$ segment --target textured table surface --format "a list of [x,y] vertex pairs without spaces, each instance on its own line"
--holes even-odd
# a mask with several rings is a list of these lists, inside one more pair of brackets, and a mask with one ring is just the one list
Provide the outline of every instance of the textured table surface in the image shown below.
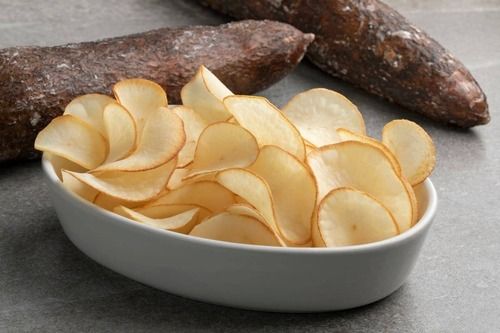
[[[150,288],[121,276],[97,264],[77,250],[64,235],[47,195],[47,188],[38,162],[0,166],[0,332],[47,331],[126,332],[174,331],[329,332],[500,332],[500,92],[500,2],[496,0],[390,0],[389,2],[442,43],[469,67],[487,94],[493,121],[488,125],[468,131],[455,130],[434,124],[325,75],[306,61],[291,75],[263,93],[277,104],[282,104],[297,92],[313,87],[324,86],[342,92],[357,104],[365,117],[370,134],[378,135],[384,123],[392,119],[406,117],[422,124],[434,138],[438,151],[438,166],[432,178],[441,197],[436,220],[416,268],[405,285],[387,299],[365,307],[343,312],[301,315],[251,312],[199,303]],[[0,1],[0,47],[35,44],[45,45],[88,40],[137,32],[159,27],[192,24],[217,24],[226,20],[191,1],[158,0],[56,1]]]

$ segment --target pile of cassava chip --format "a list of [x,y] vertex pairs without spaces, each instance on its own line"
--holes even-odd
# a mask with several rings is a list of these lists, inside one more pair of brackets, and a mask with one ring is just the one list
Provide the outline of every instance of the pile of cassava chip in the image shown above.
[[113,86],[114,98],[97,94],[78,97],[67,106],[63,115],[53,120],[37,137],[34,148],[45,152],[65,187],[85,200],[137,222],[158,228],[200,237],[232,242],[260,245],[298,247],[336,247],[374,242],[397,235],[409,229],[417,222],[418,212],[414,188],[428,177],[435,165],[435,149],[431,139],[422,128],[410,121],[396,120],[387,124],[382,131],[382,142],[366,136],[364,120],[356,107],[342,95],[326,89],[313,89],[294,96],[281,110],[262,97],[235,95],[208,70],[202,66],[194,77],[181,91],[183,106],[169,106],[165,91],[156,83],[141,79],[124,80]]

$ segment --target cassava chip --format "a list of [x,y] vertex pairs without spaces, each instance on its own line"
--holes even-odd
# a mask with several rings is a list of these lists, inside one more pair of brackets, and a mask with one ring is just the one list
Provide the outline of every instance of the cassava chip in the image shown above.
[[182,106],[176,106],[172,111],[179,116],[182,120],[184,125],[184,129],[186,137],[186,141],[184,146],[181,150],[178,155],[178,167],[181,168],[186,166],[193,161],[195,151],[198,139],[203,130],[207,127],[207,123],[203,120],[199,114],[195,112],[190,108]]
[[265,146],[260,150],[257,160],[248,168],[264,179],[269,186],[274,205],[275,214],[277,226],[282,237],[294,244],[303,244],[309,241],[311,237],[311,224],[314,210],[316,205],[317,191],[314,178],[310,173],[308,167],[291,154],[275,146]]
[[180,169],[176,169],[172,175],[167,186],[167,190],[172,190],[180,187],[184,185],[190,184],[203,181],[210,181],[214,182],[216,181],[215,177],[217,172],[212,172],[195,175],[188,175],[190,170],[185,168]]
[[113,197],[101,192],[99,192],[95,198],[93,202],[96,205],[106,210],[110,211],[114,211],[115,208],[119,206],[124,206],[128,208],[133,208],[141,206],[148,201],[139,201],[137,202],[120,199]]
[[382,132],[382,141],[392,152],[398,160],[402,168],[402,172],[408,181],[414,186],[422,182],[431,174],[436,162],[436,151],[432,140],[425,130],[415,123],[407,120],[394,120],[385,125]]
[[93,202],[98,193],[98,191],[77,179],[66,171],[62,170],[61,172],[62,176],[62,182],[63,186],[67,188],[67,189],[88,201]]
[[404,176],[400,176],[401,179],[409,196],[410,201],[412,208],[412,226],[417,222],[419,214],[419,210],[415,191],[414,189],[408,181]]
[[259,152],[259,148],[255,137],[249,132],[238,125],[222,122],[215,123],[207,127],[202,133],[199,138],[195,153],[193,162],[188,168],[190,169],[189,176],[212,172],[237,167],[246,167],[255,161]]
[[414,214],[411,199],[403,180],[398,174],[390,160],[382,150],[371,144],[357,141],[344,141],[336,144],[325,146],[313,152],[308,155],[308,163],[314,174],[318,185],[319,195],[317,199],[321,200],[330,190],[342,187],[350,187],[368,193],[387,207],[394,217],[401,232],[405,231],[412,225]]
[[198,205],[188,204],[164,204],[160,205],[155,205],[151,206],[141,207],[134,208],[134,211],[147,217],[155,219],[160,219],[173,216],[192,209],[198,209],[198,221],[200,221],[206,217],[212,214],[212,212],[205,208]]
[[137,147],[129,156],[121,160],[102,165],[91,172],[116,171],[137,171],[153,169],[173,159],[184,145],[185,141],[185,134],[183,128],[183,122],[176,114],[164,107],[161,107],[151,113],[144,125],[144,130],[138,142]]
[[108,142],[108,154],[104,163],[109,163],[123,158],[130,154],[135,149],[136,137],[136,125],[130,113],[118,103],[109,103],[105,108],[103,112],[103,121]]
[[160,107],[167,107],[168,103],[166,94],[162,87],[156,83],[145,79],[127,79],[116,83],[113,87],[114,94],[119,103],[129,111],[133,117],[137,128],[137,137],[140,138],[147,118]]
[[415,222],[416,222],[421,219],[424,213],[427,209],[428,202],[427,197],[427,191],[424,183],[421,183],[414,187],[413,188],[415,196],[415,200],[417,204],[417,217]]
[[108,171],[97,174],[69,172],[74,177],[99,191],[116,198],[129,201],[144,201],[156,197],[165,187],[171,174],[175,168],[176,162],[175,158],[170,161],[156,168],[144,171],[137,171],[133,172],[125,171]]
[[270,229],[266,225],[251,217],[247,216],[233,214],[225,212],[214,216],[202,222],[193,228],[190,235],[198,237],[229,242],[238,243],[258,245],[277,246],[281,246]]
[[359,134],[365,134],[365,124],[362,116],[354,104],[342,95],[334,91],[322,88],[317,88],[306,91],[295,96],[284,106],[282,110],[287,117],[296,127],[300,132],[304,139],[318,147],[339,142],[339,138],[335,130],[337,128],[345,128]]
[[315,247],[326,247],[326,245],[321,236],[318,225],[317,212],[317,206],[316,208],[313,216],[312,227],[312,245]]
[[168,191],[169,190],[172,190],[177,188],[185,184],[187,182],[183,181],[183,179],[188,174],[189,170],[185,168],[176,168],[172,174],[166,187]]
[[80,96],[72,100],[65,108],[64,115],[69,114],[87,123],[106,137],[106,133],[103,121],[103,111],[108,104],[117,102],[111,97],[100,94],[88,94],[86,95]]
[[267,225],[271,230],[282,247],[286,247],[288,246],[286,241],[282,239],[282,238],[279,234],[275,232],[272,225],[266,221],[265,217],[253,207],[246,203],[236,203],[226,208],[226,212],[233,214],[239,215],[248,216],[257,220]]
[[389,159],[393,165],[398,174],[401,175],[401,167],[397,159],[391,151],[381,142],[373,138],[369,137],[365,135],[355,133],[349,130],[342,128],[336,130],[340,138],[340,141],[356,141],[363,142],[374,145],[378,148],[384,151],[384,152]]
[[324,197],[319,206],[317,225],[322,239],[327,247],[347,246],[375,242],[395,236],[399,233],[397,225],[391,213],[380,202],[363,192],[347,188],[340,188],[332,191]]
[[107,143],[104,137],[95,129],[85,122],[71,115],[65,115],[54,119],[41,131],[38,134],[35,141],[35,149],[46,152],[50,152],[54,155],[60,156],[77,164],[87,169],[92,169],[98,166],[105,160],[107,152]]
[[226,210],[227,212],[232,214],[248,216],[258,220],[263,223],[268,224],[263,215],[250,205],[245,203],[235,203],[227,208]]
[[228,120],[231,116],[231,115],[225,108],[222,102],[224,98],[233,94],[217,77],[204,66],[200,66],[196,74],[191,81],[184,86],[181,91],[181,98],[184,105],[190,107],[204,119],[209,124],[216,122]]
[[187,233],[197,224],[198,218],[199,208],[193,208],[167,217],[159,218],[152,218],[144,215],[136,211],[123,206],[119,206],[114,210],[119,214],[141,223],[154,227],[162,229],[174,231],[182,233]]
[[305,157],[305,145],[298,131],[275,106],[270,103],[266,98],[253,96],[229,96],[224,99],[224,104],[241,126],[254,135],[260,147],[267,145],[274,145],[279,147],[295,156],[300,160],[303,161]]
[[221,212],[227,207],[234,203],[234,197],[231,192],[216,182],[208,181],[198,181],[200,182],[190,183],[169,191],[154,201],[147,205],[151,206],[163,204],[188,204],[201,206],[215,213]]
[[60,180],[62,180],[62,170],[65,170],[79,172],[84,172],[89,170],[69,160],[57,155],[55,155],[49,152],[44,152],[44,158],[45,158],[49,161],[52,166],[54,171]]
[[234,169],[229,169],[219,172],[216,177],[217,181],[226,188],[243,199],[257,209],[257,211],[261,214],[276,233],[280,233],[276,223],[274,204],[271,195],[271,191],[268,185],[263,178],[259,176],[253,171],[236,168]]
[[305,146],[305,150],[307,156],[311,151],[312,151],[316,149],[317,147],[307,144]]

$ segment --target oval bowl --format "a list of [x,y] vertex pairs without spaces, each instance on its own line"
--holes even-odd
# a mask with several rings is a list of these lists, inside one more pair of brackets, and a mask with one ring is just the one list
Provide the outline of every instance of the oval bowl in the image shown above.
[[150,227],[127,219],[86,202],[63,187],[49,160],[45,156],[42,160],[43,170],[48,180],[50,195],[58,217],[65,233],[75,246],[98,263],[134,280],[174,294],[210,303],[246,309],[280,312],[316,312],[346,309],[365,305],[381,299],[396,291],[405,281],[414,267],[435,214],[437,203],[437,195],[432,182],[428,179],[416,189],[421,215],[418,223],[409,230],[393,238],[368,244],[338,248],[284,248],[238,244],[198,238]]

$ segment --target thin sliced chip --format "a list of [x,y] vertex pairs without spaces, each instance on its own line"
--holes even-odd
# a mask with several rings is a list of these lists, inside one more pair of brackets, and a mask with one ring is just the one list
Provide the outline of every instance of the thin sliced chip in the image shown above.
[[296,127],[300,132],[304,139],[318,147],[339,142],[339,138],[335,130],[338,128],[345,128],[359,134],[365,134],[365,126],[363,118],[355,105],[344,96],[334,91],[322,88],[315,88],[296,95],[284,106],[282,110],[287,117]]
[[98,193],[98,191],[84,183],[80,181],[63,169],[61,172],[62,176],[62,185],[72,192],[84,199],[88,201],[93,202]]
[[126,171],[108,171],[96,175],[88,173],[82,173],[68,172],[81,181],[103,193],[116,198],[129,201],[144,201],[156,197],[165,187],[176,165],[176,158],[154,169],[143,171],[130,172]]
[[432,172],[436,163],[436,151],[432,140],[424,129],[415,123],[407,120],[394,120],[385,125],[382,132],[382,141],[397,158],[401,166],[403,174],[410,183],[414,186],[424,181]]
[[160,219],[173,216],[181,213],[195,208],[198,209],[198,219],[199,221],[214,213],[206,208],[202,207],[198,205],[188,204],[165,204],[161,205],[157,205],[153,206],[141,207],[134,208],[134,211],[147,217],[155,219]]
[[373,138],[369,137],[365,135],[355,133],[349,130],[342,128],[338,128],[336,131],[340,138],[340,141],[356,141],[363,142],[374,145],[378,148],[384,151],[384,152],[389,159],[393,165],[399,176],[402,174],[401,169],[399,162],[392,152],[381,142]]
[[428,202],[427,197],[427,191],[426,191],[424,183],[420,183],[420,184],[414,187],[413,188],[417,205],[417,218],[414,224],[418,223],[418,222],[422,217],[424,213],[427,209]]
[[308,155],[308,163],[312,170],[319,188],[318,200],[322,199],[330,190],[342,187],[349,187],[366,192],[378,200],[387,207],[395,218],[401,232],[405,231],[412,225],[413,217],[413,210],[411,199],[403,180],[397,173],[387,155],[379,148],[369,143],[354,141],[346,141],[320,148]]
[[326,245],[322,238],[321,234],[319,230],[318,221],[318,217],[317,206],[313,217],[312,228],[312,245],[315,247],[326,247]]
[[57,155],[55,155],[49,152],[44,152],[44,156],[50,163],[59,179],[62,181],[62,170],[65,170],[79,172],[84,172],[89,170],[69,160]]
[[190,170],[185,168],[180,169],[176,169],[174,172],[167,185],[167,190],[173,190],[185,185],[203,181],[209,181],[214,182],[216,181],[215,177],[217,172],[211,172],[188,176]]
[[222,102],[224,98],[233,94],[217,77],[204,66],[200,66],[196,74],[191,81],[184,86],[181,91],[181,98],[184,105],[190,107],[197,113],[209,124],[216,122],[224,121],[229,119],[231,115],[225,108]]
[[137,202],[120,199],[113,197],[101,192],[99,192],[95,198],[93,202],[96,205],[106,210],[113,212],[116,207],[120,206],[124,206],[128,208],[134,208],[139,207],[148,202],[148,200],[144,201],[139,201]]
[[411,224],[412,226],[417,222],[419,214],[419,210],[417,201],[416,194],[413,187],[411,185],[405,178],[404,176],[400,176],[401,179],[409,196],[410,201],[412,208],[412,220]]
[[124,107],[117,103],[110,103],[105,108],[103,112],[103,119],[107,139],[108,137],[108,154],[104,163],[110,163],[128,156],[135,148],[136,140],[136,126],[132,116]]
[[231,192],[216,182],[208,181],[199,181],[199,182],[187,184],[168,192],[146,206],[153,206],[163,204],[189,204],[201,206],[215,213],[221,212],[234,203],[234,197]]
[[179,160],[178,165],[179,168],[185,167],[193,161],[195,151],[198,139],[203,130],[207,127],[207,123],[203,120],[199,114],[195,112],[190,108],[183,106],[178,106],[172,109],[174,113],[178,115],[182,120],[184,125],[184,129],[186,136],[186,141],[184,146],[181,150],[178,155]]
[[71,115],[64,115],[54,119],[41,131],[38,134],[35,141],[35,149],[46,152],[50,152],[54,155],[60,156],[77,164],[87,169],[93,169],[98,166],[105,160],[107,152],[107,143],[104,137],[95,129],[85,122]]
[[235,203],[238,204],[244,204],[249,205],[249,203],[243,198],[237,195],[235,195]]
[[172,174],[166,187],[168,191],[169,190],[173,190],[183,185],[188,182],[183,181],[183,178],[188,174],[189,170],[190,169],[182,168],[176,168]]
[[261,222],[266,224],[272,227],[266,220],[264,216],[249,204],[245,203],[235,203],[227,208],[226,210],[227,212],[232,214],[248,216],[258,220]]
[[164,107],[161,107],[151,113],[144,126],[144,130],[141,136],[136,149],[133,153],[124,159],[102,165],[91,172],[116,171],[139,171],[153,169],[173,159],[184,145],[185,141],[185,134],[183,128],[183,122],[176,114]]
[[189,210],[178,213],[177,214],[162,218],[152,218],[144,215],[136,211],[123,206],[119,206],[114,211],[118,213],[138,222],[157,228],[188,234],[198,222],[198,218],[199,208],[193,208]]
[[108,104],[117,102],[111,97],[100,94],[88,94],[86,95],[80,96],[72,100],[65,108],[64,115],[69,114],[87,123],[106,137],[106,132],[103,120],[103,111]]
[[274,204],[271,195],[271,190],[265,180],[253,171],[245,169],[234,168],[219,172],[216,177],[217,181],[232,192],[245,200],[259,211],[268,223],[279,234],[279,230],[276,224],[276,219],[274,209]]
[[282,237],[276,232],[271,224],[267,221],[263,215],[248,203],[236,203],[226,208],[226,212],[233,214],[239,215],[248,216],[257,220],[267,225],[271,230],[278,241],[282,247],[287,247],[288,245],[286,241],[282,239]]
[[273,201],[277,226],[282,237],[293,244],[303,244],[307,242],[311,239],[311,225],[313,214],[316,204],[317,190],[314,178],[310,172],[309,168],[294,156],[278,147],[274,146],[264,146],[261,150],[257,159],[249,168],[266,181],[270,188]]
[[113,92],[118,102],[130,112],[134,119],[137,129],[137,137],[140,138],[145,123],[151,113],[156,111],[160,107],[168,107],[167,96],[163,88],[155,82],[143,79],[128,79],[117,82],[113,87]]
[[333,247],[355,245],[374,242],[386,239],[395,236],[399,233],[398,227],[393,217],[387,208],[375,199],[366,193],[357,190],[346,188],[340,188],[332,191],[323,199],[319,206],[318,218],[317,222],[321,237],[327,247]]
[[295,156],[301,160],[305,159],[305,145],[298,131],[286,118],[279,110],[264,97],[248,96],[229,96],[224,99],[224,104],[241,126],[254,135],[260,147],[267,145],[274,145],[279,147]]
[[198,237],[229,242],[257,245],[280,246],[278,241],[270,229],[266,225],[251,217],[247,216],[232,214],[226,212],[214,216],[202,222],[192,229],[190,235]]
[[306,156],[314,150],[317,149],[310,146],[306,146]]
[[246,167],[255,161],[259,152],[259,147],[255,138],[251,133],[238,125],[222,122],[215,123],[207,127],[202,133],[199,138],[194,157],[193,163],[188,167],[190,171],[187,177],[207,173],[224,170],[225,169],[239,167]]

